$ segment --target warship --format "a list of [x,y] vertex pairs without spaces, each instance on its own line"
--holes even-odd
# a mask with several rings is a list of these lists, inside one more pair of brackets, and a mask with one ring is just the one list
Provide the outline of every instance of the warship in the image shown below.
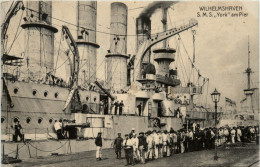
[[[73,36],[69,28],[65,25],[72,24],[64,21],[64,26],[56,28],[52,23],[54,19],[59,20],[52,13],[52,1],[13,1],[4,18],[1,29],[2,82],[1,113],[1,132],[2,148],[5,144],[6,154],[8,154],[8,150],[19,150],[20,157],[45,156],[55,153],[65,154],[63,153],[86,151],[95,149],[93,140],[100,131],[104,139],[104,148],[109,148],[117,133],[128,134],[133,127],[138,132],[156,129],[165,130],[187,128],[192,123],[199,124],[201,128],[214,126],[214,112],[210,109],[194,103],[194,97],[201,95],[209,79],[202,77],[190,58],[191,69],[198,71],[197,83],[190,82],[185,84],[181,82],[180,75],[177,68],[170,68],[170,64],[180,57],[178,48],[170,48],[168,40],[173,37],[177,37],[177,42],[181,40],[180,33],[191,30],[194,39],[196,34],[194,28],[198,26],[198,22],[194,19],[187,20],[187,22],[172,28],[168,28],[169,21],[167,15],[167,10],[177,2],[153,2],[145,8],[143,12],[137,17],[135,26],[128,25],[128,8],[126,4],[119,2],[111,2],[111,12],[110,31],[107,40],[110,44],[105,57],[105,79],[101,80],[97,78],[99,66],[97,62],[97,49],[101,46],[96,42],[97,24],[97,1],[76,1],[76,36]],[[12,55],[8,47],[8,33],[9,25],[19,12],[23,12],[19,24],[25,35],[23,44],[25,49],[22,55]],[[61,33],[61,41],[66,41],[67,45],[66,52],[67,59],[63,64],[66,68],[66,77],[62,78],[55,75],[56,70],[55,61],[58,55],[54,55],[54,43],[55,35]],[[58,140],[54,128],[54,120],[67,120],[65,127],[71,128],[70,139]],[[136,53],[132,55],[127,53],[128,26],[136,27]],[[161,10],[161,23],[164,31],[152,33],[151,18],[154,12]],[[22,133],[26,142],[18,144],[13,141],[14,130],[11,126],[18,120],[22,127]],[[122,114],[115,114],[119,103],[123,104]],[[9,151],[10,155],[15,154],[15,151]],[[218,113],[219,118],[223,112]]]
[[247,88],[243,90],[244,92],[245,97],[240,101],[240,105],[241,106],[237,107],[236,102],[228,98],[225,99],[225,113],[219,121],[220,121],[218,126],[227,126],[231,127],[244,126],[255,126],[259,124],[259,88],[253,86],[251,76],[253,72],[253,71],[250,66],[250,50],[249,35],[248,38],[248,66],[245,71],[245,72],[247,76]]

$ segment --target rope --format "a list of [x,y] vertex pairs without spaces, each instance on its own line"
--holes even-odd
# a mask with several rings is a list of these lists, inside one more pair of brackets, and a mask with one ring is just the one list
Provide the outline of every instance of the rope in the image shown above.
[[[7,154],[4,155],[9,155],[17,151],[17,150],[15,150],[11,152]],[[18,151],[27,144],[23,143],[25,144],[23,145],[19,148],[18,149]]]
[[[92,31],[96,31],[94,32],[110,35],[125,36],[130,36],[135,37],[138,35],[134,34],[127,35],[123,34],[115,34],[107,32],[101,31],[96,30],[85,27],[79,26],[75,24],[68,22],[58,18],[51,16],[48,15],[47,17],[49,17],[55,20],[71,25],[75,27],[81,28],[87,30]],[[25,7],[25,9],[30,11],[33,12],[40,14],[41,14],[43,13],[34,10],[27,7]],[[157,36],[158,33],[154,33],[156,34],[151,34],[151,36]],[[172,30],[167,30],[170,31]],[[76,29],[75,31],[77,31]]]
[[54,70],[55,68],[54,74],[55,76],[57,64],[60,53],[60,49],[62,36],[62,34],[61,32],[60,42],[59,42],[58,55],[56,60],[56,64]]
[[46,152],[53,152],[58,150],[64,146],[64,145],[68,143],[69,140],[62,145],[56,149],[47,151],[48,150],[44,150],[37,148],[34,146],[29,142],[27,143],[30,145],[34,148],[39,151]]
[[10,49],[6,52],[9,54],[9,52],[10,52],[13,45],[15,41],[18,37],[19,36],[22,29],[20,31],[17,37],[18,30],[20,26],[23,14],[24,10],[23,11],[20,18],[19,24],[16,30],[15,36],[13,41],[9,48]]

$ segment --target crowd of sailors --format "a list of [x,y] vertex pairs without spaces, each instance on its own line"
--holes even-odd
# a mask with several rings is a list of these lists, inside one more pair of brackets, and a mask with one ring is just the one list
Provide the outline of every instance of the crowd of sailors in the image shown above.
[[[147,162],[165,157],[173,156],[175,154],[204,150],[209,150],[215,148],[215,143],[218,146],[225,144],[229,144],[249,142],[256,140],[257,144],[259,139],[259,126],[251,126],[225,127],[221,127],[218,129],[209,127],[204,129],[200,128],[198,124],[189,129],[181,129],[175,132],[172,128],[170,131],[164,130],[165,131],[157,130],[150,131],[144,132],[140,132],[139,136],[133,128],[130,134],[125,134],[124,140],[121,136],[121,133],[119,133],[113,144],[115,151],[117,159],[121,159],[121,153],[124,149],[126,161],[126,165],[135,165],[136,163],[140,163],[144,164]],[[101,132],[96,139],[97,150],[96,155],[97,160],[101,160],[102,154],[101,152],[102,144]]]

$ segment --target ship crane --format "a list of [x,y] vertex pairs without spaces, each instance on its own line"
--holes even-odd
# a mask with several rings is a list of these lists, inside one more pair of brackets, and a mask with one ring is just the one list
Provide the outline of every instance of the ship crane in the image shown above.
[[78,86],[78,82],[79,64],[79,54],[77,45],[75,41],[70,32],[68,27],[63,25],[62,28],[62,32],[69,47],[73,55],[73,64],[71,70],[71,74],[70,87],[71,89],[69,95],[63,108],[63,111],[65,111],[70,103],[73,97],[75,97],[75,92],[77,92]]
[[[21,58],[7,55],[5,49],[5,40],[7,39],[7,35],[6,34],[9,27],[10,22],[13,17],[17,14],[20,9],[24,10],[25,9],[22,1],[15,1],[9,9],[3,22],[1,25],[1,55],[2,63],[5,64],[6,60],[10,59],[13,60],[18,60],[23,58]],[[12,107],[14,106],[10,93],[9,95],[9,88],[8,90],[6,79],[3,74],[3,69],[2,72],[3,82],[4,88],[7,92],[7,98],[9,102],[11,108]]]
[[134,81],[138,81],[141,77],[141,73],[142,65],[143,60],[146,53],[151,47],[160,42],[176,35],[180,33],[193,27],[198,25],[198,24],[197,20],[193,19],[191,19],[187,25],[181,26],[180,27],[171,29],[166,32],[158,33],[156,36],[144,41],[141,45],[139,49],[135,58],[135,62],[137,62],[136,66],[135,64],[133,79]]
[[4,47],[4,42],[5,44],[4,40],[6,39],[6,35],[10,22],[12,18],[12,17],[16,15],[20,9],[24,10],[25,9],[22,1],[16,1],[10,8],[7,13],[5,18],[1,26],[1,43],[2,47],[1,45],[2,52],[2,54],[3,52],[2,57],[5,52]]

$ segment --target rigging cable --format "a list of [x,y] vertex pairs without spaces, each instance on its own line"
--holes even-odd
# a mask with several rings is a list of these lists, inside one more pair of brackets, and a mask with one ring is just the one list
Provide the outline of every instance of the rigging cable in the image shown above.
[[55,67],[54,70],[55,68],[54,72],[54,76],[56,73],[56,69],[58,60],[60,53],[60,49],[62,36],[62,32],[61,35],[59,44],[58,53],[58,55],[56,61]]
[[[80,28],[91,31],[94,31],[98,33],[101,33],[109,35],[125,36],[130,36],[134,37],[138,36],[135,34],[131,34],[127,35],[123,34],[125,35],[119,34],[115,34],[107,32],[96,30],[80,26],[77,25],[63,20],[56,18],[52,16],[46,16],[51,18],[53,19],[67,24]],[[33,12],[40,14],[41,14],[43,13],[34,10],[27,7],[25,7],[25,9],[30,11]],[[156,36],[159,34],[157,33],[153,34],[150,35],[152,36]],[[170,31],[172,30],[168,30],[166,31]]]
[[[9,54],[10,51],[11,51],[11,49],[15,41],[18,37],[19,36],[22,29],[20,31],[17,37],[18,29],[19,29],[21,22],[24,10],[23,10],[20,18],[19,24],[18,26],[15,33],[14,39],[7,52]],[[20,44],[19,45],[20,45]],[[21,47],[21,46],[20,47]]]
[[[183,65],[184,71],[186,75],[187,78],[187,82],[189,80],[187,71],[186,70],[183,59],[182,60],[181,52],[179,52],[180,56],[179,55],[181,62],[180,64]],[[179,39],[179,41],[180,41],[180,40]],[[179,47],[180,47],[180,46],[179,45]]]

